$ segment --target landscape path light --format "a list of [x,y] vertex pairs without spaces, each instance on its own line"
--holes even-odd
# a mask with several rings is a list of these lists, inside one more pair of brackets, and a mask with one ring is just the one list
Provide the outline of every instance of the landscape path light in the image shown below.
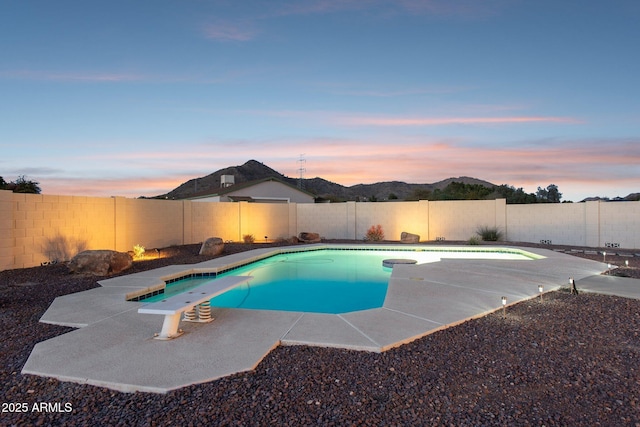
[[578,294],[578,291],[575,284],[573,277],[570,277],[569,280],[569,285],[571,294]]
[[604,251],[602,252],[603,256],[603,262],[606,262],[606,251]]
[[539,284],[541,285],[538,285],[538,290],[540,294],[540,301],[544,300],[543,299],[543,289],[544,291],[543,285]]
[[503,308],[503,318],[506,318],[506,311],[507,297],[502,295],[501,300]]
[[629,260],[625,260],[625,266],[628,267],[629,267]]

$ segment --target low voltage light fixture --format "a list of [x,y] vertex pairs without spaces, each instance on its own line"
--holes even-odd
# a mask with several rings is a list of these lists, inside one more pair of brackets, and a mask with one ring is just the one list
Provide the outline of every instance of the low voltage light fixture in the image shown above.
[[503,308],[503,318],[506,318],[506,311],[507,297],[502,295],[501,300]]
[[571,278],[570,276],[569,281],[570,293],[573,294],[575,293],[577,296],[578,292],[578,291],[575,285],[575,282],[572,276]]
[[625,260],[625,265],[628,269],[629,265],[629,260]]
[[540,299],[542,302],[543,298],[543,289],[544,291],[543,285],[538,285],[538,291],[540,294]]

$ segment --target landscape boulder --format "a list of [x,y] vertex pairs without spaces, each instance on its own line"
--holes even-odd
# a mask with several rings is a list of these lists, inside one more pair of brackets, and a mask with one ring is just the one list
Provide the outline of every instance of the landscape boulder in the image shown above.
[[420,239],[419,235],[406,232],[402,232],[401,235],[401,243],[419,243]]
[[131,267],[133,263],[133,259],[130,254],[111,250],[87,250],[81,252],[74,256],[68,264],[68,268],[72,273],[89,274],[97,276],[104,276],[119,273]]
[[220,255],[224,249],[224,243],[222,239],[218,237],[213,237],[207,239],[202,245],[200,250],[199,255],[214,256]]
[[299,235],[299,240],[303,243],[320,243],[321,239],[318,233],[308,232],[301,232]]

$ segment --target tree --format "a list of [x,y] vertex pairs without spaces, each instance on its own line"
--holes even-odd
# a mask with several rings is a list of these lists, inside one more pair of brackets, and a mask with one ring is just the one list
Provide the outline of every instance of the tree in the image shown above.
[[559,203],[562,197],[562,193],[558,192],[558,187],[554,184],[550,184],[545,189],[538,187],[536,194],[538,201],[544,203]]
[[532,193],[525,193],[522,187],[516,189],[515,187],[504,184],[494,188],[496,193],[501,196],[505,198],[507,204],[523,204],[536,203],[537,199],[536,195]]
[[[18,177],[15,181],[6,184],[4,188],[8,190],[11,190],[15,193],[23,193],[40,194],[41,190],[38,182],[27,180],[25,176],[23,175]],[[4,180],[1,181],[4,182]]]
[[426,200],[430,200],[432,194],[430,190],[422,188],[417,188],[412,191],[412,193],[404,200],[411,201]]
[[0,177],[0,190],[4,190],[7,189],[7,183],[1,175]]

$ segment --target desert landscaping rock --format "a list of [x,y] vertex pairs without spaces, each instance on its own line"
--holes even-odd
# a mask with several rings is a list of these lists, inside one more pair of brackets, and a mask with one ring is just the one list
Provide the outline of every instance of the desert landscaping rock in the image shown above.
[[419,243],[420,241],[420,236],[416,234],[414,234],[407,232],[402,232],[401,235],[401,239],[400,239],[402,243]]
[[318,233],[310,232],[301,232],[299,235],[299,240],[300,242],[308,244],[313,243],[320,243],[321,241],[320,235]]
[[216,256],[220,255],[224,250],[224,242],[221,238],[217,237],[213,237],[207,239],[202,245],[199,252],[199,255]]
[[[122,393],[99,387],[69,383],[19,373],[35,343],[74,330],[70,328],[39,323],[39,319],[55,297],[100,286],[92,276],[70,275],[63,264],[0,272],[1,393],[3,402],[25,402],[29,411],[0,413],[1,426],[49,425],[319,425],[341,425],[570,426],[638,426],[640,422],[640,300],[584,293],[577,296],[565,291],[546,293],[542,302],[537,298],[507,307],[505,319],[501,311],[441,331],[384,353],[373,353],[301,346],[275,348],[252,372],[238,374],[164,394]],[[126,272],[138,272],[173,264],[202,262],[198,244],[159,251],[173,256],[137,262]],[[223,255],[272,244],[226,244]],[[59,403],[63,410],[46,412],[32,411],[34,403]],[[638,277],[640,260],[635,256],[626,272],[632,277]],[[64,411],[66,402],[72,406],[69,412]]]
[[67,265],[70,272],[82,274],[90,274],[96,276],[103,276],[120,273],[128,269],[132,266],[133,260],[132,256],[128,253],[124,253],[111,250],[86,250],[75,255]]

